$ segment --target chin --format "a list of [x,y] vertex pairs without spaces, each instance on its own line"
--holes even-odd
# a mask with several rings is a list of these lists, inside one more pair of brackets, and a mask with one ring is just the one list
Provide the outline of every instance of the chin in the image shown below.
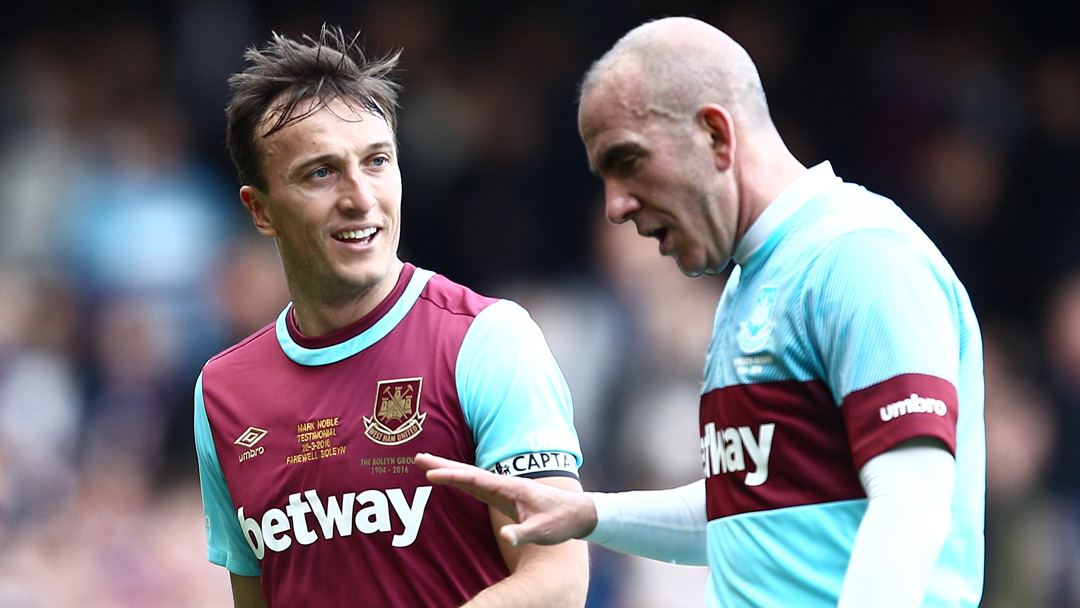
[[691,277],[697,277],[708,272],[708,266],[702,261],[694,261],[686,260],[677,257],[675,260],[681,272],[685,275]]
[[362,267],[352,266],[354,267],[340,268],[336,271],[337,279],[344,285],[350,285],[355,288],[367,289],[382,282],[388,275],[387,269],[383,267],[366,266]]
[[397,277],[395,262],[396,258],[390,257],[377,260],[366,260],[361,264],[355,264],[343,269],[343,277],[356,283],[371,287],[387,281],[396,281]]
[[687,266],[677,260],[681,272],[688,277],[713,276],[723,273],[728,266],[728,262],[714,267],[706,264]]
[[388,272],[384,271],[380,272],[374,271],[366,272],[353,272],[344,279],[361,289],[367,290],[377,286],[388,280]]

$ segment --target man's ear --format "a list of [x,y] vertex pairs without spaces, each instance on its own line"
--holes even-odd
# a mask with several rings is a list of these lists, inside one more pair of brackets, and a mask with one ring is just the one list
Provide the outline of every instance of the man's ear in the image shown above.
[[699,110],[698,117],[700,123],[710,135],[717,168],[721,170],[728,170],[733,166],[736,146],[736,137],[734,121],[730,113],[723,106],[716,104],[707,104]]
[[278,235],[267,213],[265,203],[264,205],[265,195],[252,185],[243,185],[239,192],[241,201],[252,217],[254,224],[262,235],[273,237]]

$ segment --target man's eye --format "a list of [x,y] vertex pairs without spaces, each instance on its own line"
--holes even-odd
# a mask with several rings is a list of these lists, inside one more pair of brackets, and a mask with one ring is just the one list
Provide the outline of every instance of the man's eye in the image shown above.
[[326,178],[329,174],[329,169],[325,167],[320,167],[311,173],[311,177],[318,178]]
[[371,162],[373,166],[379,167],[384,165],[388,162],[388,158],[384,156],[378,156],[373,158]]

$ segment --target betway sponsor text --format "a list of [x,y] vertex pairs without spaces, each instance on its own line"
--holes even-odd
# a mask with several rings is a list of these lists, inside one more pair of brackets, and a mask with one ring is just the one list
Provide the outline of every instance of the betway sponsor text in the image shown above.
[[417,488],[410,505],[401,488],[392,488],[385,491],[372,489],[358,493],[350,492],[340,496],[330,496],[324,502],[314,489],[289,495],[289,503],[282,508],[270,508],[257,519],[246,515],[243,506],[237,510],[237,516],[248,542],[258,559],[262,559],[266,550],[277,552],[285,551],[295,542],[306,546],[321,539],[328,540],[336,536],[347,537],[356,532],[368,534],[392,531],[392,512],[404,526],[404,531],[392,536],[391,543],[394,547],[407,547],[414,542],[421,526],[426,506],[432,490],[432,486],[422,486]]

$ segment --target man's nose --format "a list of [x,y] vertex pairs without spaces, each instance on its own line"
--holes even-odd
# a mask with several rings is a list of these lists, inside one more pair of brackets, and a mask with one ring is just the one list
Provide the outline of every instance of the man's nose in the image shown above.
[[370,211],[376,205],[376,197],[369,176],[365,175],[359,168],[352,168],[346,172],[343,182],[343,188],[339,202],[343,208],[355,209],[364,212]]
[[605,183],[605,206],[608,219],[613,223],[620,224],[629,220],[632,213],[640,208],[640,203],[635,196],[615,180],[607,180]]

